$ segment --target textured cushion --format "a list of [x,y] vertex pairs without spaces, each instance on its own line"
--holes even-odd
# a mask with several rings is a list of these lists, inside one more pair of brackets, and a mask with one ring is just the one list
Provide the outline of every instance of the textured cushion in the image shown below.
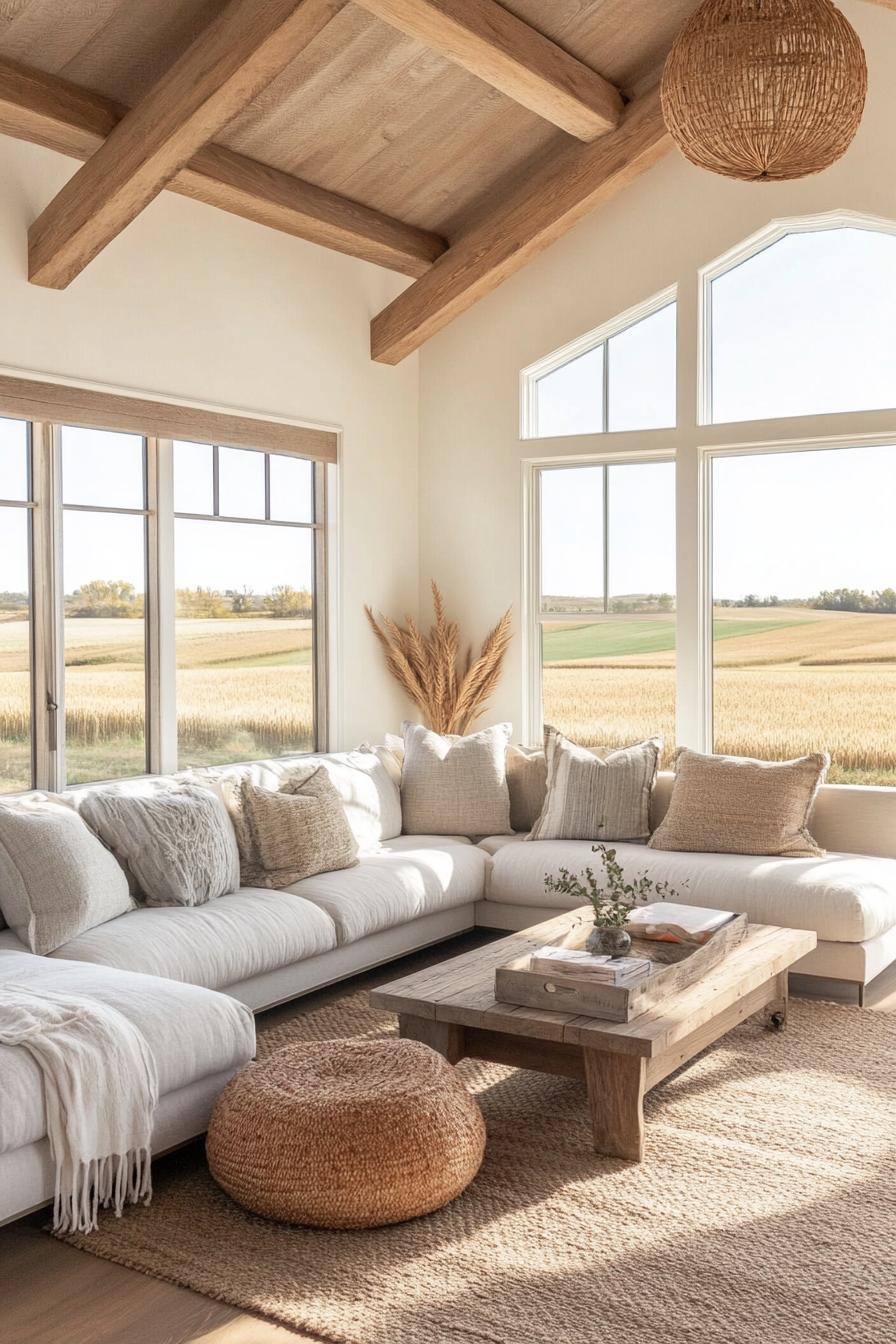
[[326,769],[343,803],[348,821],[361,849],[375,848],[380,842],[400,835],[402,826],[400,787],[400,764],[396,767],[394,759],[387,763],[378,750],[362,748],[356,751],[309,756],[291,756],[239,766],[213,767],[192,771],[185,777],[219,792],[232,777],[248,778],[257,785],[271,789],[279,789],[284,781],[297,773],[303,775],[320,764]]
[[86,961],[213,988],[222,988],[331,949],[337,942],[332,921],[315,906],[291,894],[257,889],[243,889],[198,907],[141,908],[82,935],[59,949],[57,955],[71,960]]
[[326,770],[317,765],[304,774],[292,776],[284,781],[279,791],[267,790],[243,778],[235,795],[234,819],[241,855],[242,880],[245,885],[281,889],[314,874],[348,867],[356,863],[358,846],[347,820],[341,800]]
[[[192,985],[174,984],[151,976],[132,974],[111,968],[0,950],[0,984],[26,982],[31,988],[81,994],[117,1010],[142,1031],[157,1064],[161,1097],[193,1082],[246,1063],[254,1053],[254,1022],[250,1010],[235,1000]],[[45,1101],[40,1069],[25,1049],[0,1045],[0,1153],[37,1141],[46,1133]],[[133,912],[136,917],[170,912],[141,910]]]
[[819,856],[823,853],[808,830],[808,816],[831,759],[827,755],[816,754],[784,762],[769,762],[729,756],[710,756],[682,748],[676,754],[676,776],[668,811],[649,843],[654,849],[799,857]]
[[63,804],[47,799],[34,799],[0,807],[0,903],[7,923],[33,952],[42,955],[50,952],[77,934],[129,910],[133,904],[126,877],[113,857],[78,815]]
[[547,791],[542,811],[531,832],[530,839],[589,839],[628,840],[646,839],[649,835],[649,816],[650,798],[663,740],[656,738],[600,757],[594,751],[574,744],[555,728],[545,727],[545,753],[547,765]]
[[[628,878],[646,873],[655,881],[669,881],[687,904],[745,912],[753,922],[814,930],[822,940],[857,943],[877,936],[896,926],[896,860],[832,853],[820,858],[790,859],[722,854],[700,854],[658,851],[639,845],[621,843],[613,846]],[[564,866],[579,872],[588,864],[597,867],[589,841],[548,841],[527,845],[514,838],[493,853],[488,899],[500,903],[562,909],[570,908],[569,898],[544,889],[544,878]]]
[[404,832],[411,833],[480,835],[510,831],[510,807],[505,758],[511,726],[505,723],[464,737],[440,735],[420,725],[404,723],[404,752],[401,791]]
[[133,875],[146,902],[151,905],[198,905],[239,888],[239,857],[234,832],[225,808],[212,791],[190,784],[174,784],[166,781],[161,787],[128,790],[118,787],[85,791],[79,802],[79,813]]
[[441,910],[476,902],[483,897],[489,860],[482,850],[468,843],[440,839],[427,844],[390,851],[385,845],[380,853],[363,856],[356,868],[312,877],[291,887],[290,891],[319,906],[335,923],[340,944],[353,942],[362,937]]
[[547,787],[547,763],[544,748],[529,748],[510,744],[507,749],[506,760],[507,778],[510,800],[510,820],[513,831],[529,832],[537,821],[544,805]]

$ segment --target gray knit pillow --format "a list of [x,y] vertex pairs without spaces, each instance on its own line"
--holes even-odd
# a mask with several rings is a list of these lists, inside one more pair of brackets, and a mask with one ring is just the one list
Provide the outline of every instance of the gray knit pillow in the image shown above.
[[662,746],[662,738],[653,738],[628,748],[609,752],[603,758],[592,749],[575,745],[554,727],[545,728],[545,753],[547,764],[547,793],[542,811],[528,838],[534,841],[551,839],[641,841],[650,837],[649,814],[650,799]]
[[239,854],[233,827],[224,804],[210,790],[185,783],[138,793],[112,788],[86,791],[79,801],[78,812],[133,875],[139,890],[148,905],[163,906],[173,905],[194,906],[239,889]]

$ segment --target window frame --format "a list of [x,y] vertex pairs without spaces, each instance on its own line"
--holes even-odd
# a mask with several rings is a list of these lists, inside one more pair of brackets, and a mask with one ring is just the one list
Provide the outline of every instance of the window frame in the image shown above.
[[[90,412],[55,420],[39,413],[76,405],[79,389],[49,384],[46,399],[43,384],[0,377],[0,417],[24,421],[28,428],[29,500],[8,502],[29,512],[28,542],[32,788],[56,792],[64,788],[85,788],[111,781],[65,784],[65,701],[64,588],[62,565],[63,511],[127,513],[145,518],[146,591],[145,595],[146,775],[168,774],[178,770],[175,635],[173,438],[137,429],[134,408],[145,404],[148,428],[157,404],[86,390],[82,393],[99,423],[91,423]],[[303,451],[286,447],[285,421],[272,421],[270,442],[260,446],[229,440],[223,446],[296,457],[312,463],[312,520],[300,523],[265,519],[243,520],[257,525],[300,528],[313,534],[313,684],[315,739],[312,753],[329,749],[334,723],[335,689],[332,608],[337,599],[331,556],[337,547],[333,498],[338,482],[336,452],[338,432],[295,425],[295,441]],[[67,425],[140,435],[144,443],[144,509],[106,507],[99,505],[62,505],[62,428]],[[215,428],[236,422],[231,415],[170,406],[172,428],[190,427],[176,436],[213,444]],[[115,423],[116,404],[128,402],[121,426]],[[307,451],[321,441],[320,458]],[[247,419],[238,423],[252,426],[264,422]],[[202,423],[210,432],[202,438]]]
[[[537,386],[541,379],[599,347],[604,346],[602,366],[602,400],[601,429],[593,432],[604,436],[609,434],[609,343],[611,339],[678,301],[678,285],[672,285],[556,350],[520,371],[520,437],[525,440],[540,440],[537,428]],[[629,433],[638,431],[612,431],[618,433]]]
[[[823,214],[776,219],[708,264],[687,270],[664,296],[675,292],[677,307],[677,425],[671,428],[534,438],[534,404],[527,384],[531,377],[569,359],[579,343],[573,342],[522,370],[519,442],[521,473],[521,563],[522,651],[520,720],[528,743],[539,744],[543,738],[540,614],[540,521],[535,476],[541,467],[669,459],[676,462],[676,744],[705,752],[713,750],[712,699],[713,694],[711,464],[713,457],[753,453],[896,445],[896,409],[832,412],[760,420],[712,423],[710,413],[711,371],[709,287],[713,279],[789,234],[847,227],[896,234],[896,221],[846,210],[834,210]],[[632,315],[656,301],[649,300],[588,334],[596,340],[630,323]],[[845,784],[831,787],[868,791],[892,786]]]

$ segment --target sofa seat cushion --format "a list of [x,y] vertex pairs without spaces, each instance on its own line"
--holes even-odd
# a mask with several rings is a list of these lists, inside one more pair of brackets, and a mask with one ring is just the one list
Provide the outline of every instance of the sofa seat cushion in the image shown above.
[[[233,999],[196,986],[162,981],[155,977],[50,957],[41,957],[0,946],[0,983],[23,983],[34,989],[46,988],[56,992],[81,994],[118,1010],[142,1031],[157,1063],[160,1097],[203,1078],[241,1067],[253,1057],[255,1046],[254,1021],[250,1009]],[[10,1151],[41,1139],[46,1133],[43,1087],[40,1068],[23,1047],[0,1046],[0,1152]]]
[[445,841],[444,837],[424,845],[419,837],[405,837],[417,841],[416,846],[391,850],[385,845],[376,853],[362,856],[357,867],[307,878],[287,889],[320,907],[334,922],[340,944],[351,943],[365,936],[441,910],[475,902],[484,894],[488,858],[482,850],[470,844]]
[[[753,922],[814,930],[820,939],[838,942],[861,942],[884,933],[896,924],[896,860],[834,853],[820,858],[788,858],[659,851],[633,844],[619,844],[612,846],[628,877],[645,873],[656,881],[670,881],[684,903],[745,912]],[[528,843],[505,843],[491,857],[490,901],[547,908],[569,908],[569,898],[544,890],[544,877],[563,866],[580,871],[588,864],[599,867],[589,841],[544,841]]]
[[252,888],[245,888],[198,907],[140,908],[76,937],[53,954],[66,959],[118,967],[122,969],[218,989],[332,949],[337,943],[333,923],[319,907],[293,894]]

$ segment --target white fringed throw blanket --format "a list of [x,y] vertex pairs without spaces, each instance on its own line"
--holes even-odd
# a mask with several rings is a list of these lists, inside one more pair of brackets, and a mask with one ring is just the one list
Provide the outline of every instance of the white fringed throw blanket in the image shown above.
[[48,1136],[55,1169],[54,1230],[87,1232],[96,1228],[98,1208],[112,1205],[119,1216],[125,1204],[151,1199],[151,1134],[158,1092],[156,1063],[141,1032],[117,1010],[81,995],[60,993],[9,983],[0,988],[0,1043],[22,1047],[33,1057],[43,1075]]

